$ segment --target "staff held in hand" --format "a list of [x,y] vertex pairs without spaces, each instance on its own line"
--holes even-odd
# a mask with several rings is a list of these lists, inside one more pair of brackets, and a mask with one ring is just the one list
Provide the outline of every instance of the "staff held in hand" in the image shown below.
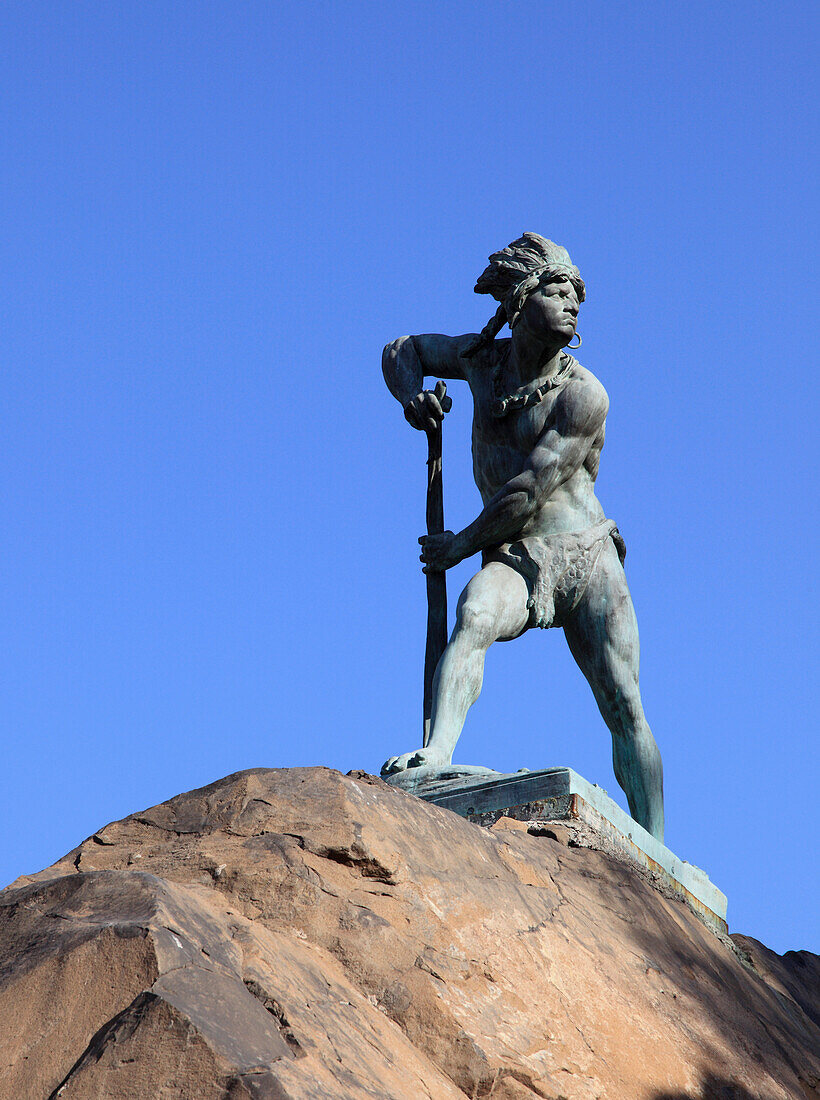
[[428,745],[433,694],[433,682],[436,668],[447,643],[447,602],[445,569],[453,562],[446,561],[446,548],[453,534],[444,530],[442,459],[442,419],[452,406],[452,399],[447,396],[445,382],[438,381],[433,391],[424,391],[411,400],[405,408],[405,417],[414,428],[425,431],[428,441],[428,476],[426,506],[427,535],[419,539],[422,549],[421,558],[427,578],[428,613],[424,673],[423,716],[423,745]]

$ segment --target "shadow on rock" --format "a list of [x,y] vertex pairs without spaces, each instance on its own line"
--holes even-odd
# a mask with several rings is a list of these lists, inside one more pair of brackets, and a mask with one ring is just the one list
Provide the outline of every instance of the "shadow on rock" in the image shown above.
[[707,1071],[703,1076],[700,1087],[698,1092],[665,1091],[654,1094],[652,1100],[769,1100],[769,1097],[756,1091],[752,1092],[742,1085]]

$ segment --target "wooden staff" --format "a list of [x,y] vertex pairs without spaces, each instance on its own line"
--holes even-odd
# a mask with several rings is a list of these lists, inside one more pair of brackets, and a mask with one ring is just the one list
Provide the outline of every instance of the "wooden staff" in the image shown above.
[[[426,572],[428,612],[424,673],[423,714],[423,746],[429,743],[433,694],[433,682],[436,669],[447,643],[447,609],[446,572]],[[442,474],[442,421],[436,420],[435,427],[425,427],[428,443],[428,474],[426,504],[427,535],[444,533],[443,479]],[[449,412],[452,406],[452,399],[446,396],[446,384],[439,379],[433,391],[445,413]]]

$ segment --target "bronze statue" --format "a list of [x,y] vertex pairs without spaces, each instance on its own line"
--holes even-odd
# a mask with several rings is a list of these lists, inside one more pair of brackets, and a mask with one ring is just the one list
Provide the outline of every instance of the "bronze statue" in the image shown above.
[[[388,759],[381,772],[387,777],[411,768],[432,776],[449,766],[469,708],[480,692],[486,651],[493,642],[515,639],[531,627],[562,627],[574,657],[588,681],[612,736],[615,775],[627,797],[632,816],[658,839],[663,840],[662,759],[643,712],[638,681],[639,645],[637,624],[623,568],[625,546],[615,524],[607,518],[594,493],[609,401],[602,384],[569,353],[586,288],[566,249],[532,232],[493,254],[474,291],[489,294],[501,304],[481,334],[404,336],[387,345],[383,355],[384,379],[414,428],[432,433],[439,428],[448,404],[441,391],[423,389],[425,376],[467,381],[475,401],[472,440],[474,475],[485,507],[465,530],[427,535],[420,538],[425,573],[440,573],[480,551],[483,563],[458,600],[455,628],[434,673],[429,734],[423,747]],[[504,324],[510,324],[511,338],[497,339]]]

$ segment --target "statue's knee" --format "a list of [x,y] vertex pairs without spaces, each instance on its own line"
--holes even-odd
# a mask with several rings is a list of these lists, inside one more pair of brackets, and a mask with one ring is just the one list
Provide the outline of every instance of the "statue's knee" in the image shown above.
[[495,619],[491,612],[479,602],[474,600],[467,600],[459,607],[457,623],[459,632],[478,644],[488,644],[494,640]]

